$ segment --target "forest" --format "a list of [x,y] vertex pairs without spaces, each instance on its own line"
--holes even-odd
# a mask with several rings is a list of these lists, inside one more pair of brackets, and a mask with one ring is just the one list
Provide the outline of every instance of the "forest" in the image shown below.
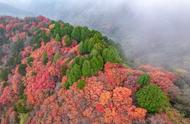
[[177,84],[186,81],[174,73],[167,70],[149,65],[142,65],[137,67],[131,66],[117,44],[112,40],[105,36],[100,32],[84,26],[73,25],[60,21],[54,21],[42,16],[32,17],[26,17],[22,19],[9,16],[1,16],[0,19],[0,123],[3,124],[90,124],[172,124],[190,124],[190,107],[189,102],[184,93]]

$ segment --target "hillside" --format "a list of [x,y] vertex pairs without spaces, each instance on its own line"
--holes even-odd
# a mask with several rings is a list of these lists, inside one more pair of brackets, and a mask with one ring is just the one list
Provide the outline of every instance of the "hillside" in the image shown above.
[[54,21],[42,16],[34,17],[27,17],[20,19],[8,16],[2,16],[0,19],[0,93],[0,120],[1,124],[67,124],[99,124],[103,123],[112,124],[157,124],[189,124],[190,108],[188,94],[183,89],[180,84],[187,84],[184,80],[173,73],[166,70],[148,65],[143,65],[139,67],[130,67],[117,46],[112,40],[97,31],[86,28],[88,27],[75,26],[59,21]]

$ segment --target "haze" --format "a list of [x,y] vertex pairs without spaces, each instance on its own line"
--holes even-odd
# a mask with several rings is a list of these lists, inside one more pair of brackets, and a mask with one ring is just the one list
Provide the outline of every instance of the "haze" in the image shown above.
[[0,1],[1,2],[31,13],[31,16],[42,15],[46,16],[53,19],[58,19],[78,25],[85,25],[98,30],[109,36],[120,44],[125,52],[125,54],[130,60],[134,60],[135,64],[148,63],[158,66],[167,67],[171,69],[175,69],[179,68],[184,69],[187,71],[190,71],[190,23],[190,0],[79,0],[33,0],[5,0],[7,1],[1,0]]

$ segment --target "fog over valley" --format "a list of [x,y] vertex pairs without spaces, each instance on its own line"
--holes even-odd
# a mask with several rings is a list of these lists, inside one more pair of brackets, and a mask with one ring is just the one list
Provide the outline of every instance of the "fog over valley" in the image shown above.
[[[48,17],[52,19],[62,20],[77,25],[84,25],[100,31],[111,38],[115,41],[119,43],[124,51],[126,56],[137,64],[144,63],[149,63],[157,66],[168,67],[175,70],[182,69],[189,71],[190,69],[190,50],[189,52],[190,44],[190,27],[189,23],[190,19],[190,2],[187,0],[132,0],[134,1],[128,0],[84,0],[79,2],[78,0],[20,0],[16,1],[12,0],[8,0],[6,1],[0,0],[3,3],[14,8],[18,8],[18,12],[19,13],[15,14],[16,10],[14,12],[15,16],[21,16],[27,15],[32,16],[43,15]],[[20,11],[23,10],[23,13]]]
[[0,0],[0,124],[73,124],[121,124],[125,123],[130,124],[190,124],[190,0]]

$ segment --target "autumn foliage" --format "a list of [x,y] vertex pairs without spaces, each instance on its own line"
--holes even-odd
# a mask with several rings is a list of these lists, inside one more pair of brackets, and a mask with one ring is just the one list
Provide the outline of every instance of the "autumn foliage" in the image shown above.
[[[152,115],[147,107],[136,103],[141,99],[146,99],[145,95],[151,98],[151,94],[146,93],[137,100],[134,95],[142,91],[144,86],[151,85],[155,85],[163,95],[167,95],[171,87],[175,87],[174,82],[176,78],[174,74],[161,69],[146,65],[136,68],[132,68],[123,63],[120,54],[107,37],[103,36],[100,32],[79,26],[73,26],[68,23],[54,21],[42,16],[34,17],[27,17],[20,19],[8,16],[4,16],[0,18],[0,46],[2,53],[0,59],[2,66],[0,69],[0,123],[5,124],[14,124],[18,123],[35,124],[92,124],[121,124],[144,123],[149,122],[154,123],[161,122],[170,124],[171,120],[165,112],[159,113]],[[155,103],[155,98],[150,104]]]

